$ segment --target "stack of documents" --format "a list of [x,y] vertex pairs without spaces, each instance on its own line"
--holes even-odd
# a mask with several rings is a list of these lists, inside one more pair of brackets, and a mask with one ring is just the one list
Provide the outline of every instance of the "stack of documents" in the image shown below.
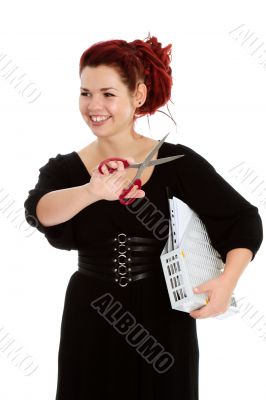
[[[197,214],[184,202],[171,194],[171,191],[167,188],[170,213],[168,240],[162,252],[160,257],[171,304],[172,308],[180,311],[189,312],[193,310],[198,309],[207,304],[208,298],[207,293],[195,294],[193,288],[205,282],[218,276],[223,272],[224,264],[219,253],[212,246],[205,226]],[[235,314],[239,312],[234,295],[233,293],[231,297],[231,302],[226,312],[215,317],[221,319]]]

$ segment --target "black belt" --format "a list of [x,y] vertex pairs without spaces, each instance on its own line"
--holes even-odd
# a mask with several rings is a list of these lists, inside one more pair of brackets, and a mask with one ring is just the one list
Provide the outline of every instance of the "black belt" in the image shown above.
[[161,274],[160,254],[161,252],[158,240],[152,238],[132,236],[128,236],[124,233],[120,233],[115,237],[100,241],[96,241],[91,245],[90,250],[79,250],[78,255],[78,271],[82,272],[90,276],[109,281],[118,283],[120,287],[125,287],[131,282]]

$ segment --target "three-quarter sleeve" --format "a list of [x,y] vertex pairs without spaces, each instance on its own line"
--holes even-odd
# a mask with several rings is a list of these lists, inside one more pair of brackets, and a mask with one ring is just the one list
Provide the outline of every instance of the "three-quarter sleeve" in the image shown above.
[[33,226],[39,231],[44,234],[49,243],[54,247],[65,250],[71,250],[76,248],[73,231],[72,219],[56,225],[45,227],[39,220],[36,213],[36,206],[41,197],[52,191],[63,189],[71,186],[69,183],[69,175],[67,172],[65,161],[65,155],[57,154],[57,156],[49,158],[48,162],[39,169],[39,176],[35,187],[28,192],[28,196],[24,203],[25,214],[25,218],[29,225]]
[[263,232],[262,221],[257,208],[249,202],[228,183],[215,169],[206,159],[192,149],[182,144],[175,145],[175,154],[186,154],[176,162],[177,178],[173,186],[174,195],[186,203],[190,208],[196,212],[205,225],[212,245],[219,253],[225,264],[227,252],[235,248],[249,248],[253,253],[251,261],[253,260],[263,240]]

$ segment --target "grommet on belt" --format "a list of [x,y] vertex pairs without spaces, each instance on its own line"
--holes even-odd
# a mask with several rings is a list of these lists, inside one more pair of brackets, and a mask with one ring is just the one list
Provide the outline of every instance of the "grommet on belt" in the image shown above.
[[131,282],[135,282],[140,280],[157,276],[161,276],[160,249],[158,246],[158,242],[155,238],[136,236],[128,236],[124,233],[120,233],[113,237],[94,241],[89,248],[79,249],[78,256],[78,271],[90,276],[117,284],[121,287],[125,287]]
[[132,281],[131,271],[132,271],[131,265],[132,261],[131,256],[131,249],[128,243],[130,240],[125,233],[119,233],[114,239],[114,244],[113,248],[114,252],[113,264],[114,262],[115,281],[122,287],[127,286],[130,281]]

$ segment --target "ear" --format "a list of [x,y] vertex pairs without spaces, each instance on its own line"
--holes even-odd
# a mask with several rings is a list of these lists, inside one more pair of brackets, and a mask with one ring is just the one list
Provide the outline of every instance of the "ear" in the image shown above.
[[136,95],[135,93],[134,100],[134,106],[137,108],[141,107],[145,102],[146,100],[147,92],[147,88],[144,82],[139,82],[137,86]]

